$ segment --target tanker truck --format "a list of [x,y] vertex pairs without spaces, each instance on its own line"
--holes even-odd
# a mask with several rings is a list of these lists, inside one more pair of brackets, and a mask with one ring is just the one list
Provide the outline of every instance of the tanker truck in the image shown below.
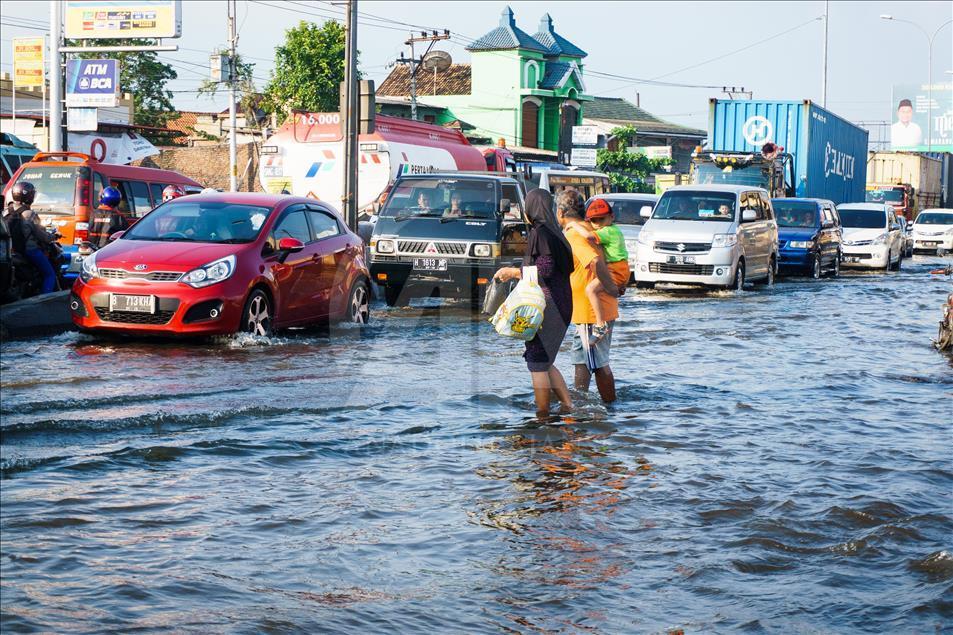
[[809,101],[720,100],[710,99],[708,149],[697,149],[692,159],[691,183],[716,183],[762,187],[770,192],[773,197],[805,197],[826,199],[838,204],[864,201],[868,132]]
[[[516,168],[512,156],[505,148],[493,148],[482,152],[470,144],[461,132],[424,122],[377,114],[375,118],[375,132],[359,135],[358,209],[365,217],[373,214],[380,199],[397,176],[452,171],[503,171]],[[341,206],[345,160],[345,149],[340,113],[314,113],[296,112],[263,144],[258,177],[264,190],[271,193],[287,193],[319,199],[340,210]]]

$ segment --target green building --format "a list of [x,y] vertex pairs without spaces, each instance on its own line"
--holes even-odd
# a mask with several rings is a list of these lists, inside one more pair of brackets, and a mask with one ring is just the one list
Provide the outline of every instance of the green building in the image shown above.
[[[503,139],[507,146],[546,150],[568,155],[571,148],[571,127],[582,123],[583,104],[593,98],[585,93],[583,59],[588,54],[555,32],[552,19],[548,14],[542,15],[536,34],[530,35],[518,27],[512,9],[505,7],[498,26],[466,47],[471,54],[471,64],[454,64],[444,71],[431,72],[419,68],[416,76],[417,94],[427,105],[446,108],[430,115],[432,122],[443,125],[459,120],[475,127],[474,133],[493,140]],[[410,92],[410,74],[406,65],[394,69],[377,90],[377,95],[384,97],[406,97]]]

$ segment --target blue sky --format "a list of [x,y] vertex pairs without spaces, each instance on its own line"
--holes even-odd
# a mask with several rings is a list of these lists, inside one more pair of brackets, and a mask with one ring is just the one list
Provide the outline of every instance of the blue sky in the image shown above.
[[[510,2],[519,27],[532,34],[542,13],[551,13],[556,31],[590,53],[585,61],[587,71],[686,84],[744,86],[760,99],[820,99],[823,38],[823,2],[588,2]],[[953,2],[883,2],[831,2],[828,108],[853,121],[887,120],[892,115],[891,90],[893,84],[925,81],[927,72],[927,38],[915,26],[879,19],[881,13],[915,22],[930,33],[953,16]],[[388,72],[387,65],[398,56],[411,28],[403,23],[450,30],[456,37],[440,46],[460,62],[468,61],[465,38],[476,38],[497,25],[505,2],[387,2],[360,0],[359,9],[363,15],[358,39],[364,73],[380,83]],[[179,109],[213,110],[227,106],[224,98],[199,98],[192,92],[207,74],[208,52],[226,42],[226,2],[184,0],[181,51],[161,55],[176,67],[180,78],[171,84]],[[240,52],[256,64],[255,74],[262,86],[270,75],[274,46],[283,40],[283,31],[301,19],[319,21],[343,14],[343,9],[329,2],[309,1],[292,2],[239,0]],[[586,86],[591,94],[624,97],[634,102],[638,91],[642,106],[655,114],[683,124],[706,128],[708,97],[722,96],[717,89],[662,86],[605,78],[588,73]],[[12,22],[48,23],[48,2],[5,0],[0,36],[2,71],[10,73],[11,37],[40,34],[39,30],[10,26]],[[933,81],[950,81],[953,68],[953,30],[947,25],[935,39]]]

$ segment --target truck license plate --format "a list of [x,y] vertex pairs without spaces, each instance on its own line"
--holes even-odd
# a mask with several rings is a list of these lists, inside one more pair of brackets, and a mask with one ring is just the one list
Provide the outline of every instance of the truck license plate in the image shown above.
[[110,297],[110,311],[145,313],[151,314],[155,313],[155,296],[127,295],[112,294]]
[[668,256],[668,264],[695,264],[696,260],[694,256]]
[[447,259],[421,258],[415,258],[413,264],[413,269],[416,270],[439,271],[447,271]]

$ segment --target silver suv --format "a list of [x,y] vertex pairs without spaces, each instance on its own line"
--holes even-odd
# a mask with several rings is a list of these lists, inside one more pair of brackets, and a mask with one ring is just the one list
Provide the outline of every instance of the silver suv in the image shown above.
[[635,273],[636,284],[641,287],[653,287],[658,283],[685,284],[740,289],[750,280],[769,285],[773,284],[778,262],[778,231],[768,192],[761,188],[733,185],[695,185],[673,187],[663,194],[639,234]]

